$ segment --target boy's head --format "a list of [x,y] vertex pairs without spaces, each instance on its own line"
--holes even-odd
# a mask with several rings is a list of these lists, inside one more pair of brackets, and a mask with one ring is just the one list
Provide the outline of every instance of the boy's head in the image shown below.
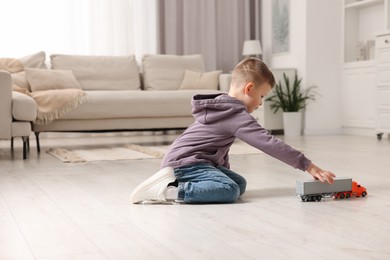
[[267,94],[275,84],[275,80],[273,74],[269,69],[266,64],[259,59],[250,57],[243,60],[234,68],[232,75],[232,80],[229,95],[234,97],[240,100],[247,106],[248,112],[252,112],[259,107],[262,103],[262,98],[267,95]]

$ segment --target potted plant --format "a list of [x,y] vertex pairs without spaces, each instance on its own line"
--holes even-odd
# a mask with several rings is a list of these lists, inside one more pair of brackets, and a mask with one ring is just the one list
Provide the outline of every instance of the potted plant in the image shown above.
[[315,100],[316,93],[312,90],[317,86],[312,86],[305,89],[301,89],[301,84],[302,78],[298,78],[297,73],[295,73],[294,81],[290,85],[290,79],[283,73],[284,84],[280,81],[275,84],[274,91],[274,95],[273,95],[266,99],[266,101],[270,101],[270,108],[274,110],[275,114],[279,109],[283,109],[283,116],[284,134],[288,136],[301,135],[302,131],[302,110],[305,109],[308,100]]

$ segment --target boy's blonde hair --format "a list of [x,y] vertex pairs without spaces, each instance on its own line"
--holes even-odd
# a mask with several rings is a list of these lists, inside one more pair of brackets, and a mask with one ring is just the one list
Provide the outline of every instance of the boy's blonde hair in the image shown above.
[[240,85],[245,84],[249,82],[252,82],[258,85],[263,85],[261,84],[268,83],[272,88],[275,83],[275,79],[272,73],[267,66],[261,59],[250,57],[243,60],[237,64],[232,73],[232,83],[236,85]]

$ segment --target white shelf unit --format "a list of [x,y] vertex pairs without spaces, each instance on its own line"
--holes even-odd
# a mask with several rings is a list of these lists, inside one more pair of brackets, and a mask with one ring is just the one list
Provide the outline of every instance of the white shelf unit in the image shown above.
[[344,63],[368,60],[375,60],[375,48],[374,43],[376,33],[382,31],[389,29],[389,23],[388,19],[389,9],[389,0],[344,0],[343,12],[344,28],[343,32],[344,36]]
[[[342,97],[343,105],[343,127],[351,132],[366,135],[370,135],[379,132],[378,123],[381,117],[387,117],[388,115],[383,116],[378,109],[378,96],[386,93],[378,94],[378,89],[384,90],[384,88],[378,88],[378,70],[379,68],[376,56],[380,53],[375,46],[376,44],[376,36],[382,32],[386,32],[390,30],[390,0],[344,0],[343,10],[343,65]],[[363,45],[363,52],[358,48]],[[380,101],[383,103],[388,101]],[[390,70],[390,67],[385,68]]]
[[376,38],[376,54],[377,86],[376,94],[377,102],[377,121],[376,128],[378,139],[382,139],[382,134],[385,133],[390,134],[390,31],[386,34],[382,35],[378,35]]

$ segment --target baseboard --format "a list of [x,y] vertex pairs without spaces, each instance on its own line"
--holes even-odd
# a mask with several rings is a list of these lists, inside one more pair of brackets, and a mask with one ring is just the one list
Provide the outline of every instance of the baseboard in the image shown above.
[[[375,128],[369,128],[351,127],[343,127],[342,129],[344,134],[353,135],[363,136],[374,137],[376,138],[377,134],[377,132]],[[384,135],[383,137],[385,137]]]

